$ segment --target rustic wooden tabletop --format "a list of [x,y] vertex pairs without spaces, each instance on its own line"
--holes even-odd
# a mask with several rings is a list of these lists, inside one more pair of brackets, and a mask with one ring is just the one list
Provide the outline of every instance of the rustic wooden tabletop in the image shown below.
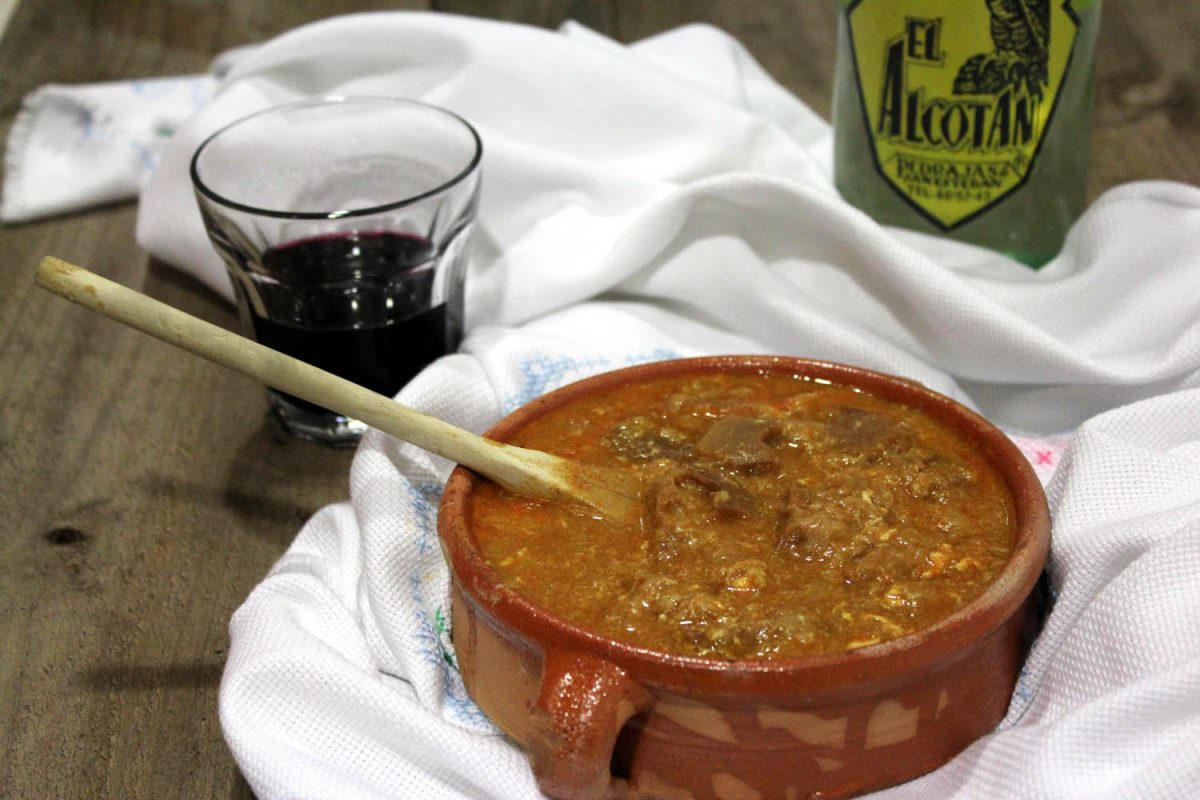
[[[134,241],[135,207],[125,204],[0,230],[0,705],[0,798],[251,797],[223,742],[216,711],[230,615],[316,509],[346,496],[351,453],[289,440],[268,419],[262,387],[33,289],[32,268],[42,254],[59,255],[222,326],[236,328],[235,311],[206,289],[147,257]],[[0,21],[8,20],[0,47],[0,136],[6,136],[24,94],[47,82],[75,83],[203,71],[214,54],[325,16],[370,8],[431,8],[553,27],[570,17],[625,42],[691,21],[711,22],[738,37],[779,81],[824,115],[830,112],[835,0],[658,0],[567,0],[376,2],[345,0],[115,0],[0,0]],[[1108,0],[1097,57],[1097,89],[1090,196],[1124,181],[1159,177],[1200,184],[1200,4],[1155,0]]]

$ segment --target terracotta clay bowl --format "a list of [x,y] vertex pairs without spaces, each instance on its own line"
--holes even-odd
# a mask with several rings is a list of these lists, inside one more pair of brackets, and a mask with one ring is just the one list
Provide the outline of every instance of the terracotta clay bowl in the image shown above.
[[879,397],[918,408],[957,431],[994,464],[1006,480],[1016,506],[1016,536],[1010,561],[980,597],[938,624],[905,637],[849,651],[788,660],[726,662],[666,654],[630,645],[576,627],[507,589],[477,549],[469,522],[473,488],[480,479],[460,467],[448,481],[438,518],[442,546],[452,572],[453,640],[466,688],[485,713],[527,751],[541,790],[556,798],[804,799],[845,797],[899,783],[936,768],[995,727],[1005,713],[1020,668],[1037,626],[1036,586],[1049,550],[1049,517],[1043,489],[1027,461],[1003,433],[964,406],[908,380],[842,365],[774,357],[715,357],[653,363],[598,375],[537,399],[500,421],[488,434],[502,441],[543,413],[590,393],[632,382],[713,371],[776,371],[800,374],[861,388]]

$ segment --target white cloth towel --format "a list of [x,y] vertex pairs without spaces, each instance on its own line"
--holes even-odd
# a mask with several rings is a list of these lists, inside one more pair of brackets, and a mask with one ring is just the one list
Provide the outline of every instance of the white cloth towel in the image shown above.
[[[1200,786],[1200,402],[1200,190],[1167,182],[1126,185],[1100,198],[1076,225],[1061,256],[1038,273],[991,253],[879,226],[840,200],[830,183],[828,125],[770,79],[738,43],[711,27],[686,27],[625,47],[572,24],[557,32],[431,14],[390,13],[330,19],[283,35],[239,59],[207,106],[172,138],[140,204],[139,238],[150,251],[228,292],[222,269],[204,238],[187,179],[187,157],[204,135],[241,114],[303,95],[371,93],[416,97],[451,108],[476,124],[485,142],[484,187],[468,302],[470,335],[461,352],[432,365],[400,394],[404,402],[476,431],[547,389],[600,370],[651,359],[715,352],[772,352],[844,361],[915,378],[980,409],[1015,434],[1047,477],[1070,434],[1074,437],[1049,485],[1054,521],[1051,573],[1055,604],[1001,727],[939,771],[879,794],[887,798],[1194,798]],[[220,695],[221,720],[233,754],[261,798],[532,798],[538,795],[524,757],[472,705],[454,668],[447,623],[447,577],[433,529],[437,500],[448,464],[372,432],[355,455],[348,500],[316,515],[231,621],[232,648]]]
[[25,96],[7,142],[0,222],[23,222],[133,198],[156,166],[160,149],[178,125],[206,104],[217,82],[212,75],[111,82],[79,86],[48,84]]

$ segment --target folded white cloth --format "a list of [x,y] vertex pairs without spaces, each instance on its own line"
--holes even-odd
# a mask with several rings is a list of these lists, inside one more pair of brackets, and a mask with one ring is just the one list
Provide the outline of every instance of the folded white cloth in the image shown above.
[[[244,56],[222,82],[212,102],[175,135],[141,201],[138,237],[151,252],[228,291],[223,272],[204,238],[187,179],[186,160],[203,136],[240,114],[303,95],[371,93],[416,97],[451,108],[476,123],[485,142],[484,187],[468,301],[470,335],[462,351],[431,366],[401,393],[403,401],[476,431],[545,390],[600,370],[651,359],[714,352],[775,352],[843,361],[906,375],[976,406],[1013,432],[1046,476],[1052,472],[1067,436],[1082,424],[1049,486],[1055,520],[1051,568],[1056,604],[1029,662],[1004,725],[941,770],[879,795],[890,798],[1185,798],[1200,782],[1200,536],[1200,390],[1200,303],[1197,292],[1200,190],[1168,182],[1128,185],[1105,195],[1076,226],[1061,256],[1037,274],[996,254],[879,226],[838,199],[830,180],[827,124],[771,80],[738,43],[710,27],[687,27],[624,47],[572,24],[556,33],[492,22],[427,14],[391,13],[333,19],[291,32]],[[484,719],[466,695],[454,665],[447,624],[447,577],[433,529],[437,498],[449,464],[371,432],[353,460],[349,501],[320,511],[233,618],[231,652],[220,695],[222,724],[233,752],[255,792],[262,798],[532,798],[538,795],[522,754]]]
[[39,88],[25,97],[7,140],[0,222],[23,222],[135,197],[156,164],[163,143],[173,134],[175,127],[205,105],[217,82],[214,76],[198,75],[172,78],[112,82],[80,86],[50,84]]

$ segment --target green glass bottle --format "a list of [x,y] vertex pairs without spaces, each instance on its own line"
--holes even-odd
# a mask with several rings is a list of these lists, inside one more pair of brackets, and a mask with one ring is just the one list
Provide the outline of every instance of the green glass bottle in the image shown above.
[[1065,234],[1084,207],[1092,88],[1092,65],[1102,0],[840,0],[833,114],[835,182],[843,197],[882,223],[938,234],[998,250],[1036,268],[1059,253]]

